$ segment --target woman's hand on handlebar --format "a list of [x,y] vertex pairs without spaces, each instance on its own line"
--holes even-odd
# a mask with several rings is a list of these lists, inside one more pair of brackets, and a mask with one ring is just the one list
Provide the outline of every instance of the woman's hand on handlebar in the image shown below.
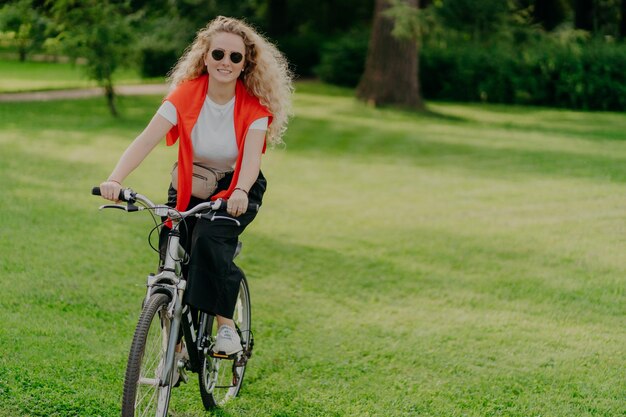
[[240,188],[236,188],[228,199],[227,204],[227,213],[234,217],[238,217],[246,212],[248,207],[248,196],[246,192]]
[[118,202],[119,200],[120,191],[122,188],[121,184],[115,181],[105,181],[100,184],[100,192],[102,197],[106,199],[111,201]]

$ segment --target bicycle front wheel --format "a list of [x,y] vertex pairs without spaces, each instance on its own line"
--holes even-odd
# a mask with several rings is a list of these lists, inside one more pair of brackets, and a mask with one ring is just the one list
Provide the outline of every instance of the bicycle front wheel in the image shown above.
[[122,417],[154,416],[165,417],[167,413],[171,391],[171,381],[163,381],[167,348],[171,326],[171,319],[167,312],[169,297],[164,294],[156,294],[150,298],[144,307],[136,328],[130,352],[125,376],[122,409]]
[[[199,378],[200,392],[203,404],[207,410],[222,405],[232,398],[238,395],[242,384],[248,358],[251,354],[253,346],[253,338],[251,330],[251,311],[250,294],[245,276],[241,282],[233,318],[240,336],[243,350],[235,359],[223,359],[210,356],[210,352],[201,355]],[[209,316],[206,329],[210,342],[214,343],[217,335],[218,325],[214,316]]]

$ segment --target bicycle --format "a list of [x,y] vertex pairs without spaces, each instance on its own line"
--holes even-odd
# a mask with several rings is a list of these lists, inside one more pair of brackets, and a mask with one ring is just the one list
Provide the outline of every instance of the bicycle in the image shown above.
[[[122,417],[146,416],[166,417],[172,389],[181,382],[173,380],[176,368],[183,383],[188,381],[187,370],[198,374],[202,403],[207,410],[220,406],[239,394],[248,361],[252,354],[254,339],[251,329],[251,314],[250,293],[245,275],[241,282],[233,319],[240,337],[243,350],[231,355],[212,351],[217,333],[217,321],[214,316],[203,312],[194,315],[191,308],[182,301],[187,282],[182,272],[188,256],[180,241],[180,227],[187,217],[193,216],[210,220],[227,219],[239,223],[235,218],[220,215],[226,208],[226,201],[220,200],[202,203],[187,211],[180,212],[166,205],[156,205],[146,197],[129,188],[120,190],[119,200],[128,204],[104,204],[100,209],[115,208],[131,212],[147,210],[160,217],[169,219],[172,226],[168,235],[165,258],[157,274],[149,273],[147,280],[147,292],[142,304],[142,311],[133,337],[125,375],[122,405]],[[99,186],[92,189],[92,195],[100,195]],[[250,205],[247,209],[258,211],[260,205]],[[239,241],[234,257],[238,256],[242,245]],[[163,225],[157,224],[156,229]]]

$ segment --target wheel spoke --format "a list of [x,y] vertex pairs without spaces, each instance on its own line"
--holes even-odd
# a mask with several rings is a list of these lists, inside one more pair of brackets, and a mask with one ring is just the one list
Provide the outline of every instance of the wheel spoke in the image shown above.
[[[143,416],[147,416],[151,414],[155,414],[150,412],[151,408],[150,405],[154,403],[154,399],[158,391],[158,389],[156,389],[145,393],[147,394],[145,394],[142,398],[137,404],[136,409],[140,410],[141,414],[139,415]],[[143,399],[150,393],[150,397],[149,401],[144,402]],[[146,406],[142,411],[141,409],[141,404],[146,404]]]

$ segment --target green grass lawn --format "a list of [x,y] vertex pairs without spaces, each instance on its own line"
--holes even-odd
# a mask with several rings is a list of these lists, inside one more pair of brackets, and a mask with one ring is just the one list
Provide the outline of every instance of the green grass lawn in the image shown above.
[[[28,61],[24,62],[5,59],[0,59],[0,93],[31,91],[38,91],[95,87],[98,83],[89,79],[81,65],[76,65],[69,63],[39,62]],[[115,73],[114,82],[118,84],[137,84],[151,82],[155,83],[162,82],[160,78],[142,79],[135,69],[124,68],[119,70]]]
[[[313,84],[299,84],[295,114],[283,149],[268,150],[263,168],[270,184],[260,216],[243,235],[244,249],[239,262],[250,279],[256,345],[240,397],[219,411],[204,414],[195,379],[173,393],[171,416],[521,416],[626,416],[626,278],[626,115],[520,107],[432,103],[428,114],[369,108],[351,98],[350,91]],[[96,210],[101,202],[88,191],[107,176],[123,150],[148,121],[160,102],[160,97],[120,97],[123,119],[110,118],[103,99],[33,103],[0,104],[0,179],[2,223],[0,230],[0,310],[0,416],[119,416],[124,365],[144,291],[145,275],[153,270],[157,259],[147,246],[150,216]],[[162,145],[126,183],[156,200],[163,200],[175,151]]]

